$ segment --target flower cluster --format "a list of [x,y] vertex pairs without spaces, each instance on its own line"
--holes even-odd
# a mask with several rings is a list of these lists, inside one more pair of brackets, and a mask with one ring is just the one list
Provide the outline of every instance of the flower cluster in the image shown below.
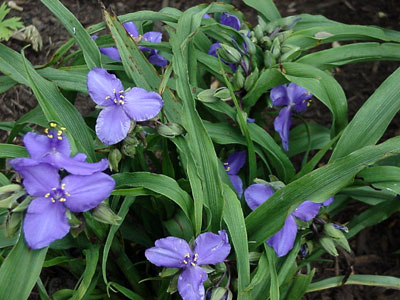
[[97,119],[96,126],[96,133],[99,138],[104,144],[109,145],[115,144],[124,139],[127,135],[131,126],[131,120],[136,121],[146,121],[156,116],[160,111],[163,105],[163,101],[160,95],[155,92],[149,92],[141,88],[134,87],[129,90],[125,91],[120,80],[113,74],[108,73],[105,69],[95,68],[90,71],[87,76],[87,88],[90,96],[96,104],[104,108],[100,113]]
[[293,111],[300,113],[304,112],[310,104],[312,94],[304,88],[293,83],[288,84],[290,85],[281,85],[273,88],[270,93],[270,97],[274,106],[284,106],[280,111],[278,117],[274,121],[274,126],[275,130],[280,134],[281,139],[284,150],[289,151],[289,132],[291,125],[291,117]]
[[[289,215],[280,231],[267,240],[267,244],[273,248],[279,257],[284,256],[293,248],[297,233],[297,229],[296,218],[297,218],[303,221],[310,221],[317,215],[322,205],[327,206],[331,204],[334,198],[332,197],[322,203],[317,203],[309,201],[305,201],[301,204]],[[272,187],[264,184],[254,184],[245,189],[245,198],[248,205],[253,211],[260,205],[266,201],[273,195],[275,191]]]
[[227,234],[223,229],[216,234],[208,232],[199,235],[194,242],[194,251],[185,240],[174,237],[169,237],[157,240],[155,246],[145,251],[146,258],[152,263],[158,266],[169,268],[181,268],[183,272],[179,275],[177,288],[183,300],[204,300],[205,296],[205,291],[203,283],[208,277],[207,273],[200,267],[202,265],[222,263],[230,253],[231,247],[228,240]]
[[[144,33],[143,36],[140,36],[136,26],[133,22],[127,22],[123,24],[125,29],[132,38],[152,43],[160,43],[162,39],[162,32],[152,32],[154,31]],[[145,47],[139,46],[140,50],[144,51],[149,53],[148,59],[151,64],[162,67],[167,66],[168,62],[165,58],[158,54],[158,50]],[[114,60],[121,61],[121,58],[117,48],[115,47],[109,47],[105,48],[101,48],[99,49],[101,53],[109,57]],[[96,34],[91,37],[95,40],[99,37]]]
[[[27,133],[24,137],[24,144],[31,158],[17,158],[10,161],[11,166],[23,177],[23,184],[28,194],[36,198],[32,200],[28,207],[23,226],[25,239],[30,248],[35,249],[46,247],[56,240],[63,238],[69,231],[70,227],[66,214],[67,209],[73,212],[82,212],[92,209],[109,196],[115,185],[114,179],[103,172],[109,164],[106,158],[97,163],[86,163],[86,154],[80,153],[70,158],[71,150],[70,145],[63,131],[63,127],[57,128],[56,123],[50,123],[50,129],[46,129],[46,136],[34,133]],[[71,173],[62,178],[59,173],[60,168]]]

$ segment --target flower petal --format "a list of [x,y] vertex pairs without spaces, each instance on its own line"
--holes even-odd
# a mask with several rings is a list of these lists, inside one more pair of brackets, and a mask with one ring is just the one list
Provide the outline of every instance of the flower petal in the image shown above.
[[129,34],[130,35],[133,37],[138,37],[139,35],[139,33],[136,26],[133,22],[127,22],[123,23],[123,25],[125,29]]
[[116,106],[112,105],[114,106],[107,107],[101,111],[97,119],[96,126],[96,133],[101,142],[107,145],[112,145],[117,143],[124,139],[127,135],[130,128],[131,121],[130,119],[121,106]]
[[[150,31],[152,32],[147,32],[143,34],[142,39],[142,41],[144,41],[152,43],[160,43],[162,39],[162,33],[160,32],[156,32]],[[139,46],[140,50],[145,51],[150,51],[153,49],[147,47]]]
[[188,253],[191,257],[192,252],[188,244],[185,240],[179,238],[173,237],[167,237],[157,240],[155,243],[155,247],[150,248],[145,251],[145,256],[149,261],[157,266],[165,267],[170,268],[182,268],[186,266],[184,262],[185,257]]
[[113,101],[105,97],[110,97],[114,98],[114,90],[117,92],[124,90],[121,81],[113,74],[108,73],[105,69],[101,68],[96,68],[88,72],[87,78],[87,89],[90,96],[95,103],[102,106],[109,106],[114,104]]
[[267,185],[263,184],[253,184],[248,187],[244,192],[246,201],[248,206],[253,210],[254,210],[260,205],[266,201],[269,197],[273,195],[275,191],[274,190],[273,188]]
[[158,93],[154,92],[149,92],[141,88],[135,87],[125,94],[125,99],[124,97],[125,104],[122,106],[123,108],[130,118],[136,121],[143,121],[148,120],[156,116],[160,111],[163,105],[163,101],[161,97]]
[[107,56],[112,59],[117,61],[121,61],[121,58],[118,49],[115,47],[107,47],[105,48],[99,48],[100,52],[104,55]]
[[287,86],[285,85],[280,85],[271,89],[270,93],[270,97],[274,106],[285,106],[290,104],[290,100],[287,93]]
[[277,233],[267,240],[267,244],[272,247],[275,251],[278,257],[284,256],[293,248],[294,242],[296,238],[297,232],[297,225],[293,216],[290,215],[286,220],[284,226]]
[[212,44],[209,49],[208,52],[208,54],[214,56],[214,57],[218,57],[217,52],[218,49],[222,47],[221,46],[219,42],[215,42],[217,43]]
[[228,236],[225,230],[219,230],[218,235],[210,232],[207,232],[199,235],[196,239],[194,245],[194,253],[198,255],[197,263],[200,265],[207,264],[216,264],[224,261],[227,256],[229,255],[231,248],[229,243]]
[[115,186],[115,182],[112,177],[102,172],[98,172],[89,176],[71,175],[66,176],[62,181],[62,184],[65,184],[65,191],[67,195],[65,205],[69,209],[74,212],[83,212],[91,209],[95,207],[111,195],[111,193]]
[[41,163],[35,160],[26,158],[17,158],[10,161],[10,163],[14,169],[18,171],[23,178],[23,184],[28,194],[32,196],[41,197],[50,192],[52,188],[59,186],[59,177],[58,170],[54,167],[50,165],[45,163]]
[[321,205],[322,204],[309,201],[305,201],[297,207],[292,213],[292,215],[304,221],[309,221],[313,219],[318,213],[321,206]]
[[205,300],[205,290],[203,284],[203,282],[207,280],[208,277],[206,272],[200,267],[196,266],[197,267],[189,267],[184,270],[180,275],[178,279],[178,283],[177,285],[178,291],[183,300]]
[[25,239],[30,248],[35,249],[40,249],[49,246],[54,241],[63,238],[69,231],[70,227],[65,213],[66,211],[64,206],[60,202],[52,203],[49,198],[40,197],[33,200],[28,207],[23,224],[23,230]]
[[232,153],[227,159],[224,164],[225,169],[229,175],[236,175],[246,162],[246,150],[242,151],[240,151]]
[[163,57],[160,55],[154,50],[153,54],[152,54],[148,57],[148,61],[152,64],[157,66],[164,67],[168,64],[168,60]]
[[238,175],[228,175],[234,187],[239,199],[242,197],[243,191],[243,183],[241,179]]
[[220,24],[224,25],[229,26],[237,30],[240,30],[241,24],[239,19],[235,16],[231,14],[225,13],[223,13],[220,18]]
[[300,113],[305,111],[307,109],[309,101],[308,101],[312,96],[312,95],[309,91],[304,88],[293,83],[289,83],[287,90],[288,96],[291,101],[291,102],[295,104],[293,108],[294,108],[295,111]]
[[61,135],[62,140],[58,140],[55,130],[50,130],[49,134],[51,134],[56,138],[52,139],[45,135],[41,135],[33,132],[28,132],[24,137],[24,144],[28,152],[32,159],[41,159],[45,155],[50,152],[59,152],[65,155],[69,156],[71,151],[69,142],[65,135]]
[[329,206],[334,200],[334,196],[331,197],[327,200],[321,203],[323,206]]
[[290,106],[286,106],[281,109],[279,113],[278,117],[275,118],[274,123],[274,128],[280,135],[282,142],[283,149],[288,152],[289,146],[289,130],[291,126],[291,116],[292,114]]
[[90,163],[83,161],[78,160],[75,158],[68,157],[58,153],[53,156],[53,165],[60,169],[64,169],[72,174],[79,175],[90,175],[94,173],[104,171],[108,166],[108,159],[103,159],[96,163]]

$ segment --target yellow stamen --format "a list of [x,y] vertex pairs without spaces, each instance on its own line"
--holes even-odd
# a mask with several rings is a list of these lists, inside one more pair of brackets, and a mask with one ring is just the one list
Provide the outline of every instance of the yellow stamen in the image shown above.
[[64,131],[68,128],[65,127],[61,127],[59,128]]
[[226,165],[226,166],[230,164],[226,162],[223,164]]
[[58,124],[52,122],[48,125],[50,125],[50,127],[56,127],[57,125]]
[[66,198],[60,198],[60,200],[58,201],[62,202],[66,202]]
[[118,96],[122,99],[126,98],[122,95]]
[[50,195],[50,193],[46,193],[44,197],[48,198]]
[[105,99],[107,100],[111,98],[110,96],[106,96]]
[[53,192],[54,191],[58,188],[53,187],[55,188],[52,188]]
[[64,139],[60,136],[56,137],[59,139],[57,140],[61,140]]
[[53,137],[52,133],[51,135],[50,133],[48,136],[47,134],[48,138],[52,139]]
[[123,93],[125,91],[122,90],[120,91],[119,92],[119,93]]
[[54,203],[57,201],[53,198],[51,198],[51,202]]
[[185,260],[182,262],[185,264],[187,264],[187,261]]
[[66,197],[67,196],[72,196],[67,192],[65,192]]
[[187,255],[186,253],[184,257],[188,257],[189,259],[190,255],[188,252]]
[[123,100],[119,100],[120,105],[121,104],[124,104],[124,101]]
[[308,104],[307,102],[307,107],[310,107],[311,105],[310,101]]
[[64,182],[61,186],[61,189],[64,190],[66,185]]
[[114,99],[114,103],[117,103],[117,101],[118,100]]
[[57,133],[58,136],[61,136],[63,132],[60,130],[58,130]]
[[49,130],[47,127],[44,131],[47,135],[49,131]]
[[227,167],[226,170],[226,171],[230,171],[231,167]]
[[192,262],[191,263],[192,266],[196,266],[196,264]]
[[116,89],[113,89],[113,94],[115,94],[116,93]]

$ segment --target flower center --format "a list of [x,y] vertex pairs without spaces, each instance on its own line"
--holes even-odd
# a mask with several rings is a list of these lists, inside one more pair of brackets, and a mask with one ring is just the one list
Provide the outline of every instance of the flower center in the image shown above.
[[65,190],[65,184],[62,184],[61,187],[55,187],[51,189],[51,192],[45,194],[44,197],[49,198],[51,198],[50,199],[52,203],[61,202],[65,202],[67,201],[67,197],[71,195],[66,191]]
[[191,256],[188,252],[185,256],[185,259],[183,261],[184,264],[188,266],[190,265],[194,267],[195,266],[197,265],[198,256],[200,256],[196,253],[193,255]]
[[50,129],[48,128],[45,129],[45,132],[47,136],[51,141],[54,146],[55,147],[57,143],[63,139],[63,131],[67,130],[66,129],[65,127],[61,127],[57,128],[57,124],[52,122],[48,125],[50,125]]
[[115,103],[113,104],[119,105],[123,105],[125,103],[124,98],[125,98],[124,96],[125,92],[122,90],[117,92],[116,89],[113,89],[113,93],[112,96],[106,96],[105,99],[107,100],[109,99]]
[[230,167],[228,162],[225,162],[224,165],[225,170],[228,172],[230,171],[231,167]]

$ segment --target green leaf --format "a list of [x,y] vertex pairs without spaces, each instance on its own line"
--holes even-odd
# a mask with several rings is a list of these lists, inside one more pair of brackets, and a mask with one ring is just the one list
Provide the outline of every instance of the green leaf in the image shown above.
[[375,166],[373,167],[367,168],[360,172],[357,176],[363,179],[363,181],[373,185],[375,188],[387,190],[400,195],[400,167],[390,166]]
[[24,300],[28,298],[33,288],[39,277],[48,248],[44,248],[39,250],[35,250],[29,249],[21,235],[17,243],[5,259],[0,268],[0,299],[13,299]]
[[364,146],[374,144],[380,139],[395,115],[400,108],[400,90],[398,87],[400,80],[400,67],[394,73],[389,76],[369,98],[360,109],[349,124],[344,131],[335,148],[329,161],[333,161],[350,153]]
[[345,276],[337,276],[311,283],[308,288],[306,292],[313,292],[344,285],[357,285],[374,286],[378,286],[386,288],[400,289],[400,279],[396,277],[389,276],[373,275],[350,275],[345,281]]
[[4,1],[0,7],[0,40],[8,40],[14,31],[24,27],[24,25],[20,20],[22,19],[19,17],[12,17],[5,20],[4,19],[6,15],[10,12],[10,8],[7,8],[7,4]]
[[[344,187],[350,184],[357,173],[364,168],[374,163],[378,160],[400,151],[400,137],[395,137],[379,145],[365,147],[346,156],[311,172],[304,176],[292,182],[276,192],[265,202],[246,217],[246,225],[249,237],[249,241],[254,241],[254,246],[261,244],[270,237],[282,227],[286,218],[298,205],[306,200],[317,202],[322,202],[338,192]],[[265,216],[268,216],[268,222],[265,221]]]
[[279,286],[279,282],[277,273],[276,268],[277,258],[274,250],[269,246],[265,243],[264,242],[264,247],[268,262],[268,267],[270,274],[271,281],[270,290],[270,296],[271,300],[278,300],[280,299]]
[[76,18],[60,1],[56,0],[40,0],[57,18],[64,26],[69,33],[74,38],[81,48],[87,65],[89,69],[98,68],[102,67],[101,63],[101,59],[100,52],[95,42],[81,24]]
[[274,0],[262,0],[264,1],[256,0],[243,0],[244,3],[249,6],[255,9],[268,20],[271,21],[281,18],[280,14],[278,10],[273,1]]
[[0,144],[0,158],[13,158],[24,157],[28,157],[28,154],[25,148],[25,147],[9,144]]
[[143,300],[143,298],[139,295],[130,290],[119,284],[114,282],[110,282],[110,285],[114,288],[118,290],[122,294],[131,300]]
[[302,299],[308,288],[315,273],[316,269],[314,269],[308,274],[297,274],[291,287],[287,296],[287,299],[299,300]]

